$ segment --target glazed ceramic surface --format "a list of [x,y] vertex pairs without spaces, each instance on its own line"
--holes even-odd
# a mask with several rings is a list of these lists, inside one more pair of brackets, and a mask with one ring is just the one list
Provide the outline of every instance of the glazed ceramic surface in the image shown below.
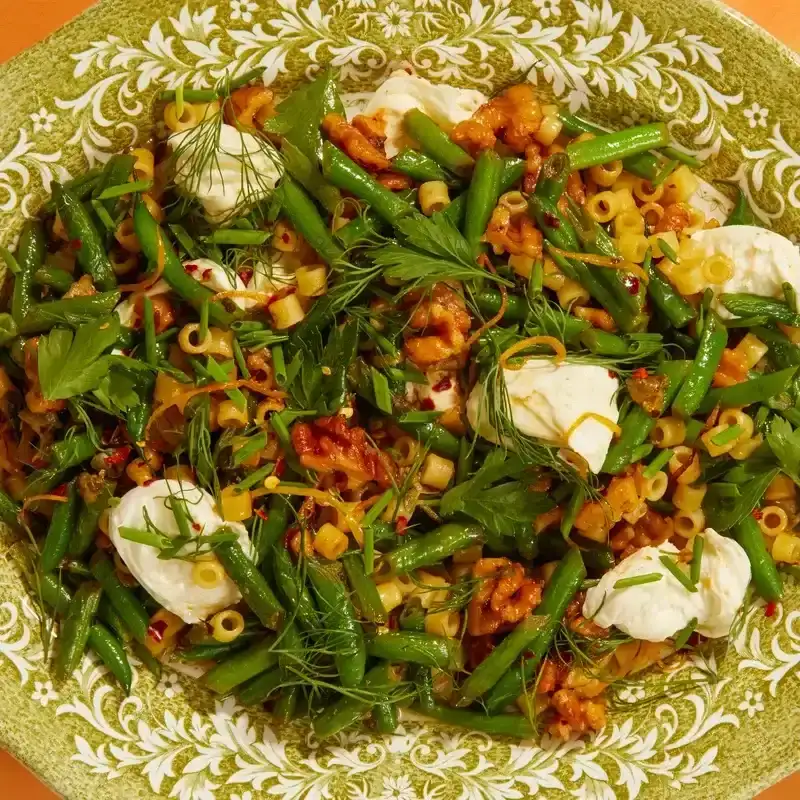
[[[280,94],[330,63],[348,91],[367,92],[395,67],[409,64],[428,78],[489,91],[525,78],[562,104],[612,127],[664,119],[682,148],[704,160],[703,177],[731,181],[744,189],[762,223],[788,235],[800,234],[800,63],[775,41],[710,0],[346,0],[235,0],[184,4],[178,0],[106,0],[0,70],[0,242],[12,248],[21,222],[46,200],[51,180],[66,180],[151,134],[153,97],[181,83],[198,89],[258,67]],[[158,681],[138,664],[132,695],[126,698],[88,655],[70,681],[56,685],[48,666],[35,604],[26,594],[19,548],[9,532],[0,535],[0,742],[68,798],[151,798],[252,800],[258,797],[373,800],[510,800],[529,796],[593,798],[746,798],[800,765],[800,589],[789,580],[784,602],[768,612],[760,602],[750,607],[727,647],[616,691],[607,728],[589,741],[516,743],[407,718],[395,735],[381,737],[353,731],[319,744],[302,724],[274,727],[267,714],[239,707],[233,698],[220,701],[169,668]]]

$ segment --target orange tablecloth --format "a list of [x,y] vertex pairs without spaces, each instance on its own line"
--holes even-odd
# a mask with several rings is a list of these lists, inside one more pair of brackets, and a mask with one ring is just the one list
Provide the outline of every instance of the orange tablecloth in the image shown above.
[[[0,63],[47,35],[91,4],[90,0],[0,0],[0,17],[3,34],[0,38]],[[796,50],[800,51],[800,16],[796,0],[727,0],[728,4],[752,18]],[[2,794],[10,800],[55,800],[55,796],[43,786],[23,767],[6,753],[0,752],[0,784],[3,788]],[[760,796],[759,800],[796,800],[800,795],[800,772]]]

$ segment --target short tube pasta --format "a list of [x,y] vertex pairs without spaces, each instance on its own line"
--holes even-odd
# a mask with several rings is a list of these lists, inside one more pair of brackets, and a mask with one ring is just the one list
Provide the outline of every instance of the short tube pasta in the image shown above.
[[327,523],[319,528],[314,536],[313,546],[316,551],[325,558],[331,560],[335,560],[345,552],[348,546],[348,538],[346,534],[334,525]]
[[429,216],[436,212],[441,211],[450,204],[449,190],[447,184],[443,181],[428,181],[421,184],[418,191],[418,200],[423,214]]
[[701,509],[691,511],[679,510],[673,514],[673,520],[675,533],[689,540],[705,529],[705,515]]
[[194,583],[201,588],[206,589],[211,589],[215,588],[221,584],[226,576],[225,570],[220,562],[215,558],[212,560],[197,560],[192,567],[192,578]]
[[420,473],[420,480],[422,484],[430,488],[442,491],[446,488],[452,479],[455,473],[455,466],[453,462],[434,453],[430,453],[426,458]]
[[672,496],[672,503],[677,509],[687,512],[695,512],[701,508],[703,499],[707,490],[707,484],[701,484],[692,485],[686,484],[678,484],[675,489]]
[[616,217],[620,210],[621,206],[619,197],[615,193],[608,191],[603,191],[587,199],[585,208],[590,217],[596,221],[602,224],[608,223]]
[[789,525],[788,515],[784,509],[776,505],[771,505],[761,509],[760,516],[758,520],[759,526],[764,533],[769,536],[775,536],[786,531]]
[[428,613],[425,618],[424,626],[426,632],[430,634],[447,638],[453,638],[458,635],[461,625],[461,616],[458,611],[446,610],[442,610]]
[[237,611],[232,609],[228,609],[219,612],[211,618],[210,623],[213,638],[217,641],[223,643],[231,642],[238,638],[244,630],[245,624],[244,617]]
[[200,329],[199,323],[189,323],[182,328],[178,335],[178,339],[179,345],[182,351],[190,355],[198,355],[208,353],[212,342],[212,335],[210,329],[206,332],[206,335],[202,342],[196,342]]
[[684,441],[686,434],[686,427],[684,421],[677,417],[661,417],[656,423],[650,435],[650,439],[656,447],[663,448],[675,447]]
[[249,422],[249,416],[247,407],[241,409],[233,400],[224,400],[219,404],[217,412],[217,422],[221,428],[242,428],[247,426]]
[[606,188],[613,187],[623,171],[623,165],[621,161],[614,161],[607,164],[594,166],[588,169],[589,176],[598,186]]

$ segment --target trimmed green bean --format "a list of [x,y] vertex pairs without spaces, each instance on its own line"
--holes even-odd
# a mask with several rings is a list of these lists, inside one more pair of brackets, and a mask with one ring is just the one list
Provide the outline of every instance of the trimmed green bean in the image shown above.
[[70,676],[78,667],[89,640],[89,636],[93,618],[98,606],[102,590],[96,583],[87,582],[80,585],[71,600],[61,627],[59,641],[59,648],[55,661],[55,671],[58,678],[63,680]]
[[32,588],[37,595],[40,595],[44,603],[48,606],[57,614],[63,616],[67,613],[72,599],[71,593],[63,583],[57,574],[49,573],[45,574],[37,572],[34,577],[35,584]]
[[96,454],[97,450],[91,436],[87,432],[70,436],[54,444],[52,448],[52,464],[60,470],[66,470],[79,465],[90,459]]
[[731,528],[731,535],[747,553],[751,566],[753,582],[759,594],[767,601],[778,601],[783,595],[783,584],[775,563],[767,549],[761,529],[754,517],[749,514]]
[[719,365],[728,337],[728,332],[715,313],[709,311],[706,320],[693,364],[676,397],[672,404],[672,408],[675,413],[685,418],[691,417],[700,407],[711,385],[714,373]]
[[525,686],[534,674],[551,643],[569,604],[579,589],[586,575],[586,570],[579,550],[572,548],[569,553],[563,558],[545,587],[542,600],[537,609],[537,616],[547,617],[547,624],[540,629],[526,649],[531,655],[524,657],[520,667],[513,666],[493,685],[486,698],[486,707],[489,713],[498,713],[521,694]]
[[36,301],[33,291],[34,277],[38,269],[42,266],[46,251],[46,238],[43,224],[37,220],[29,220],[24,224],[20,237],[17,253],[17,259],[20,269],[19,273],[14,276],[14,284],[11,302],[11,314],[18,327],[22,325]]
[[397,728],[399,724],[399,717],[397,707],[393,702],[388,702],[378,703],[372,707],[372,716],[377,732],[386,735],[393,733]]
[[69,290],[74,280],[72,275],[64,270],[56,267],[44,265],[37,269],[34,275],[34,282],[39,285],[51,288],[62,294]]
[[281,495],[276,494],[270,498],[266,520],[261,523],[256,534],[253,538],[254,560],[256,565],[260,565],[271,548],[279,543],[288,528],[292,507],[288,499]]
[[789,340],[787,336],[780,331],[772,328],[756,327],[749,331],[769,347],[769,358],[777,369],[784,369],[795,366],[800,366],[800,348]]
[[279,724],[284,724],[295,718],[296,709],[300,693],[300,686],[293,685],[282,688],[279,696],[272,709],[272,720]]
[[500,194],[500,180],[503,163],[501,158],[494,150],[486,149],[479,156],[467,192],[467,201],[465,217],[462,230],[472,252],[473,257],[477,257],[481,248],[481,241]]
[[573,170],[581,170],[592,166],[606,164],[616,160],[623,159],[654,149],[666,146],[669,142],[669,134],[665,123],[653,123],[606,134],[598,135],[593,139],[569,144],[566,149]]
[[123,645],[112,632],[96,621],[89,629],[88,646],[95,651],[109,670],[125,689],[128,694],[131,688],[133,677],[132,669]]
[[439,165],[437,161],[425,154],[409,148],[404,148],[392,160],[392,165],[394,169],[409,176],[417,182],[441,181],[449,185],[460,185],[460,180]]
[[535,191],[537,196],[548,203],[554,204],[558,202],[564,192],[570,173],[570,160],[566,153],[560,152],[552,155],[543,163]]
[[113,311],[120,299],[120,293],[115,291],[96,294],[92,296],[78,297],[48,301],[36,304],[32,307],[19,327],[19,332],[24,335],[29,335],[47,332],[56,325],[64,324],[74,328],[86,323],[108,315]]
[[476,544],[483,543],[485,535],[480,525],[451,522],[445,524],[432,531],[407,542],[384,556],[384,560],[392,574],[405,574],[416,568],[439,563],[456,552]]
[[228,329],[235,316],[225,310],[222,304],[213,300],[213,292],[186,273],[181,262],[165,234],[153,217],[142,200],[138,198],[133,212],[134,229],[145,256],[150,263],[157,265],[163,260],[163,269],[162,276],[179,297],[183,298],[199,313],[204,301],[210,301],[209,316],[214,325]]
[[339,188],[349,192],[368,204],[381,218],[393,225],[401,218],[414,212],[414,207],[408,202],[384,187],[340,150],[329,142],[324,142],[323,147],[323,173],[328,180]]
[[463,662],[460,641],[416,631],[407,630],[405,631],[390,631],[373,636],[367,643],[367,652],[369,656],[392,662],[407,662],[455,673],[463,668]]
[[397,421],[398,426],[409,434],[416,436],[419,441],[433,452],[453,460],[457,459],[460,447],[459,439],[439,424],[435,422],[422,423]]
[[331,569],[310,558],[307,562],[307,572],[316,595],[323,625],[330,635],[333,657],[342,685],[349,688],[360,686],[364,678],[366,659],[366,650],[363,631],[357,617],[346,587]]
[[137,641],[144,646],[147,642],[149,623],[149,617],[145,608],[132,591],[121,584],[116,574],[113,563],[105,554],[97,551],[90,562],[90,567],[94,576],[100,583],[106,596],[123,621],[126,627]]
[[[502,302],[502,296],[499,290],[484,288],[473,295],[473,301],[480,312],[487,318],[491,318],[499,312]],[[529,307],[524,297],[516,295],[508,295],[504,314],[501,323],[516,323],[524,321],[529,312]]]
[[134,186],[126,187],[136,162],[136,157],[130,154],[118,154],[111,157],[106,163],[99,180],[92,193],[94,197],[100,200],[104,209],[108,214],[112,214],[116,211],[118,203],[118,197],[103,197],[103,192],[108,189],[116,189],[124,194],[135,190]]
[[255,643],[245,650],[231,655],[225,660],[214,667],[204,676],[203,681],[207,688],[218,694],[227,695],[238,686],[277,665],[278,655],[274,650],[275,636],[269,636]]
[[480,731],[490,735],[501,736],[507,736],[520,739],[533,739],[537,736],[537,732],[526,716],[515,714],[497,714],[490,716],[482,712],[447,707],[433,703],[429,705],[412,706],[412,710],[444,724]]
[[744,317],[759,316],[794,327],[800,326],[800,316],[784,302],[779,300],[754,294],[742,293],[722,293],[718,298],[723,306],[738,317]]
[[350,553],[343,556],[341,561],[349,583],[355,597],[356,604],[362,617],[370,622],[377,624],[382,624],[386,623],[387,616],[375,583],[371,579],[364,571],[364,561],[360,553]]
[[649,253],[642,267],[648,275],[647,292],[656,307],[675,328],[685,327],[692,320],[696,317],[696,311],[689,302],[684,299],[662,272],[652,264],[652,257]]
[[41,551],[39,565],[41,570],[46,573],[56,569],[67,551],[78,508],[78,495],[75,481],[72,481],[67,488],[67,501],[55,504],[45,541]]
[[725,222],[723,226],[731,226],[744,225],[751,226],[756,224],[755,217],[751,209],[745,192],[740,188],[738,188],[737,200],[731,213]]
[[111,290],[118,284],[103,240],[82,203],[72,192],[58,183],[52,183],[52,191],[58,212],[70,239],[78,244],[76,252],[78,262],[85,273],[90,275],[96,287],[105,291]]
[[[278,631],[284,619],[284,610],[264,577],[253,562],[246,556],[238,542],[224,542],[215,549],[216,554],[231,579],[238,587],[246,604],[266,628]],[[222,528],[221,531],[232,531],[227,528]]]
[[111,604],[105,594],[101,599],[98,609],[97,616],[114,634],[120,641],[125,642],[130,638],[128,631],[122,619],[116,610]]
[[332,264],[341,260],[344,254],[343,250],[335,241],[328,226],[319,213],[314,203],[305,191],[295,180],[285,175],[281,183],[280,190],[282,201],[282,211],[289,219],[294,227],[327,264]]
[[288,552],[281,542],[277,542],[272,549],[272,568],[276,588],[286,604],[290,616],[294,615],[295,622],[306,631],[318,630],[320,626],[319,615],[313,599],[301,577]]
[[78,513],[76,523],[70,539],[68,551],[71,556],[80,557],[90,548],[96,536],[98,529],[98,523],[101,515],[107,509],[114,491],[114,484],[106,483],[93,501],[89,503],[83,502]]
[[282,678],[281,670],[278,668],[273,668],[253,678],[244,685],[237,693],[238,700],[244,706],[252,706],[265,703],[281,684]]
[[698,413],[708,413],[717,406],[724,408],[742,408],[757,403],[764,403],[786,391],[791,387],[799,367],[791,367],[780,371],[761,375],[744,382],[727,387],[712,389],[706,396],[698,409]]
[[404,127],[409,136],[417,142],[422,150],[442,167],[457,175],[468,176],[475,165],[473,158],[464,150],[452,141],[449,136],[435,121],[418,109],[412,109],[405,114],[404,121]]

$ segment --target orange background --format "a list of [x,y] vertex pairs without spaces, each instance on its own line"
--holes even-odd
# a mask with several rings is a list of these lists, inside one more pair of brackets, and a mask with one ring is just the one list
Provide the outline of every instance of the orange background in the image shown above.
[[[0,16],[3,34],[0,38],[0,63],[41,39],[92,4],[86,0],[0,0]],[[797,12],[796,0],[727,0],[728,4],[750,17],[794,49],[800,51],[800,16]],[[55,800],[56,796],[39,782],[22,766],[7,754],[0,751],[0,784],[3,788],[2,795],[10,800]],[[759,800],[794,800],[800,796],[800,772],[760,795]]]

